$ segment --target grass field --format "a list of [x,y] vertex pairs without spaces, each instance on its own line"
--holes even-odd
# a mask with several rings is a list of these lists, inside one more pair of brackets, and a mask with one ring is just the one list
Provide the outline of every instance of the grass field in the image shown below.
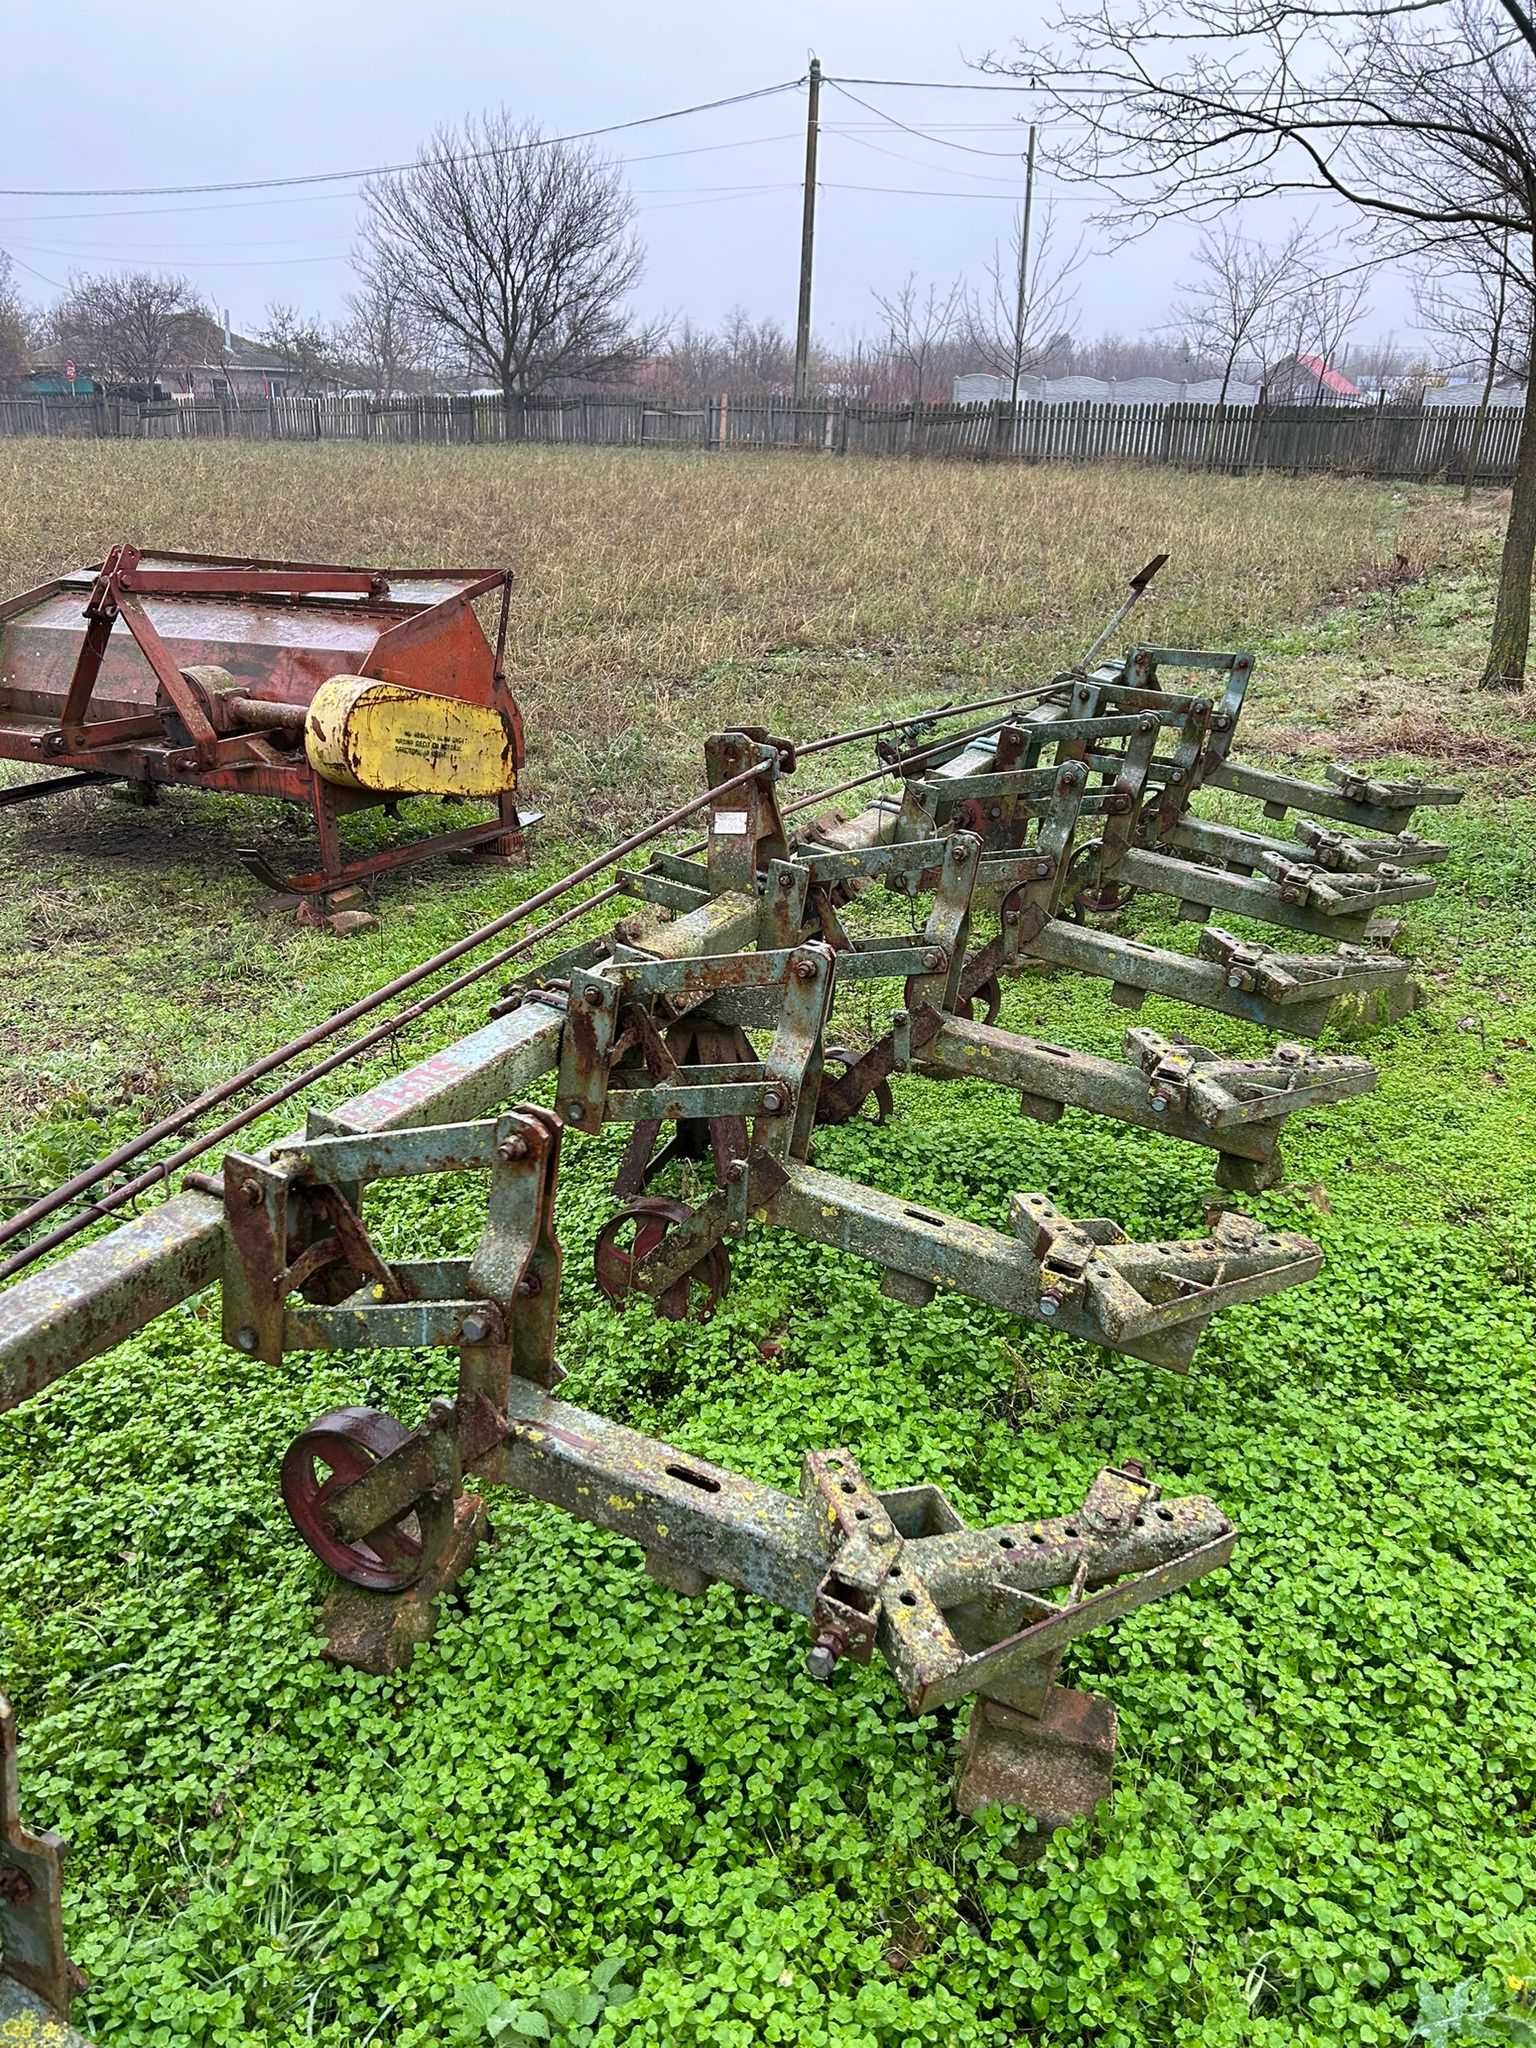
[[[493,1501],[499,1539],[408,1674],[378,1681],[323,1666],[310,1632],[321,1574],[289,1530],[273,1482],[284,1442],[319,1410],[368,1397],[413,1420],[448,1371],[441,1354],[291,1361],[277,1375],[221,1348],[209,1302],[190,1304],[0,1423],[0,1677],[22,1714],[27,1808],[74,1839],[66,1912],[72,1947],[94,1982],[77,2015],[107,2047],[487,2040],[460,1997],[481,1981],[528,1999],[616,1962],[638,1994],[598,2025],[601,2043],[961,2048],[1326,2048],[1407,2042],[1424,1990],[1477,1982],[1505,2002],[1536,1939],[1536,1645],[1530,1510],[1536,1405],[1536,733],[1523,702],[1468,693],[1487,616],[1497,508],[1359,484],[527,451],[0,445],[0,590],[93,556],[113,540],[377,562],[518,564],[513,673],[530,720],[530,793],[548,814],[532,871],[443,866],[380,888],[381,930],[347,945],[292,925],[228,858],[251,834],[245,807],[183,792],[150,814],[70,796],[0,821],[0,1048],[7,1106],[0,1169],[7,1209],[210,1080],[403,967],[694,787],[701,735],[735,718],[801,735],[1054,668],[1085,644],[1128,572],[1160,547],[1174,557],[1136,630],[1147,639],[1260,649],[1249,747],[1388,764],[1467,784],[1440,889],[1405,934],[1432,1001],[1370,1042],[1379,1091],[1299,1121],[1286,1185],[1256,1207],[1325,1244],[1319,1281],[1213,1324],[1189,1379],[1173,1379],[951,1298],[917,1312],[880,1299],[872,1271],[776,1236],[743,1245],[732,1295],[707,1327],[613,1315],[589,1278],[615,1143],[569,1147],[562,1213],[569,1281],[561,1345],[572,1398],[776,1484],[793,1485],[803,1447],[849,1443],[877,1485],[934,1480],[977,1522],[1064,1509],[1101,1463],[1142,1456],[1172,1491],[1212,1493],[1245,1533],[1232,1568],[1073,1648],[1066,1676],[1110,1694],[1122,1719],[1116,1801],[1027,1863],[1018,1823],[949,1810],[955,1717],[910,1718],[881,1668],[807,1685],[799,1625],[718,1587],[692,1605],[653,1585],[625,1545],[542,1509]],[[903,1084],[894,1122],[824,1134],[821,1163],[990,1222],[1020,1188],[1156,1238],[1200,1228],[1204,1155],[1074,1114],[1043,1130],[982,1089]],[[1112,1052],[1126,1023],[1097,986],[1033,979],[1010,988],[1003,1022]],[[400,1187],[385,1210],[390,1246],[430,1255],[473,1237],[474,1189]],[[323,1099],[333,1100],[484,1018],[473,990]],[[1142,1021],[1256,1049],[1259,1034],[1154,1001]],[[1136,905],[1127,930],[1174,932]]]

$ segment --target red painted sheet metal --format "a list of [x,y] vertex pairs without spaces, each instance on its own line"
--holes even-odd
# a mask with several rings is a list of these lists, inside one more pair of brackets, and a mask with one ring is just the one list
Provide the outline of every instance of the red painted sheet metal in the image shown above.
[[[346,575],[383,574],[390,588],[384,599],[351,593],[292,596],[144,595],[142,605],[179,667],[212,664],[228,669],[257,696],[305,705],[323,681],[338,673],[361,673],[489,705],[494,659],[468,598],[500,583],[499,572],[471,570],[346,571]],[[97,572],[85,567],[66,576],[29,606],[0,619],[0,720],[7,711],[56,719],[85,635],[83,608]],[[109,719],[154,709],[155,676],[122,621],[111,637],[91,702],[92,719]],[[152,570],[232,568],[334,570],[337,565],[283,564],[247,558],[145,554],[141,567]]]

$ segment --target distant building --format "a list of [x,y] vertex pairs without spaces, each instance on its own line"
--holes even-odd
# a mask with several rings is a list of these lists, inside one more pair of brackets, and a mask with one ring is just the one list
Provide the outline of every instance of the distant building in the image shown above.
[[[1148,376],[1110,381],[1080,374],[1051,378],[1028,374],[1020,379],[1020,399],[1055,404],[1081,401],[1166,404],[1180,402],[1214,404],[1221,398],[1220,378],[1178,381]],[[955,403],[1008,401],[1012,378],[984,373],[956,376],[952,392]],[[1227,403],[1250,404],[1258,397],[1258,387],[1234,378],[1227,387]]]
[[[1215,404],[1223,400],[1220,378],[1179,381],[1149,376],[1111,381],[1078,374],[1051,378],[1031,374],[1020,379],[1020,398],[1053,405],[1081,401],[1156,405],[1178,403]],[[1276,403],[1309,403],[1321,393],[1332,402],[1359,402],[1363,395],[1355,384],[1317,358],[1302,355],[1272,374],[1265,391],[1256,383],[1233,377],[1227,385],[1224,402],[1234,405],[1256,404],[1263,396]],[[958,375],[953,382],[954,403],[1006,401],[1010,397],[1011,378],[988,373]]]
[[204,359],[169,372],[164,380],[170,397],[185,402],[207,402],[253,403],[283,396],[300,382],[291,363],[271,349],[232,331],[226,324],[222,347],[210,347]]
[[1338,402],[1359,402],[1365,396],[1357,385],[1322,359],[1309,354],[1299,354],[1290,362],[1279,366],[1268,376],[1266,394],[1269,402],[1286,404],[1311,403],[1320,399]]
[[66,377],[66,359],[53,352],[32,352],[27,371],[9,381],[9,389],[18,397],[96,397],[103,388],[84,366],[77,364],[75,380]]
[[[1483,380],[1481,376],[1426,389],[1422,393],[1424,406],[1436,408],[1451,406],[1474,408],[1481,403]],[[1526,395],[1524,384],[1508,382],[1495,385],[1490,395],[1490,405],[1496,407],[1523,407]]]
[[65,374],[68,358],[56,347],[31,353],[28,371],[9,382],[15,396],[92,398],[103,394],[156,402],[258,404],[296,391],[344,389],[348,380],[339,374],[317,373],[305,378],[279,353],[232,330],[226,323],[222,329],[209,322],[191,361],[165,369],[152,388],[115,382],[84,359],[77,361],[73,383]]

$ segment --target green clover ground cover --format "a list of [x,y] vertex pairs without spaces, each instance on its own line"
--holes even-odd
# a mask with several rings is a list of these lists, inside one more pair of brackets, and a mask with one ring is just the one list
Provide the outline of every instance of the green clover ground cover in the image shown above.
[[[1446,824],[1455,855],[1408,932],[1434,1002],[1369,1041],[1381,1088],[1293,1127],[1287,1185],[1257,1207],[1320,1238],[1328,1263],[1315,1284],[1215,1321],[1186,1380],[1099,1353],[953,1298],[917,1312],[881,1299],[874,1272],[787,1238],[754,1234],[736,1253],[736,1288],[707,1327],[615,1316],[595,1295],[588,1257],[618,1139],[567,1146],[563,1344],[570,1397],[779,1485],[793,1485],[803,1447],[849,1444],[877,1484],[935,1480],[977,1521],[1065,1510],[1103,1462],[1140,1456],[1171,1491],[1209,1491],[1245,1531],[1232,1568],[1075,1647],[1066,1676],[1114,1698],[1122,1731],[1115,1802],[1020,1866],[1018,1821],[949,1810],[957,1715],[914,1721],[878,1665],[819,1689],[801,1677],[802,1625],[719,1586],[692,1604],[649,1582],[626,1544],[544,1509],[493,1497],[496,1533],[409,1673],[382,1680],[328,1668],[311,1636],[322,1574],[288,1528],[273,1483],[284,1443],[315,1412],[366,1397],[412,1420],[452,1373],[442,1354],[291,1360],[276,1374],[223,1349],[210,1302],[188,1305],[0,1425],[0,1668],[22,1714],[27,1809],[72,1837],[68,1934],[94,1985],[76,2015],[109,2047],[323,2043],[420,2048],[482,2025],[487,1982],[515,2009],[576,2010],[575,1984],[617,1968],[635,1992],[594,2021],[601,2043],[1074,2048],[1295,2048],[1407,2042],[1425,1984],[1444,1991],[1528,1946],[1535,1914],[1536,1656],[1531,1498],[1536,1466],[1536,966],[1529,803],[1480,793]],[[906,1083],[895,1121],[823,1134],[820,1162],[992,1222],[1019,1188],[1155,1237],[1200,1229],[1207,1155],[1075,1114],[1045,1131],[982,1086]],[[470,1182],[397,1185],[377,1195],[388,1245],[459,1250],[477,1227]],[[1111,1052],[1127,1020],[1089,983],[1017,983],[1003,1021]],[[1231,1047],[1260,1044],[1244,1027],[1153,1003],[1145,1020]],[[1151,936],[1172,928],[1138,905],[1130,923]]]

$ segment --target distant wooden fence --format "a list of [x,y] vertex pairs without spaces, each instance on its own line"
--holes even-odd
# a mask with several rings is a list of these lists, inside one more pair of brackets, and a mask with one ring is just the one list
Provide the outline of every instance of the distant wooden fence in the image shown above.
[[[1424,480],[1462,480],[1475,427],[1472,407],[1280,406],[1022,401],[1016,412],[1005,402],[880,406],[825,398],[798,408],[783,400],[723,396],[692,405],[629,395],[541,396],[504,405],[498,397],[442,395],[381,402],[362,397],[282,397],[256,403],[144,403],[103,398],[0,398],[0,436],[158,439],[227,438],[455,445],[507,442],[732,449],[749,448],[983,461],[1118,462],[1243,474],[1262,470]],[[1523,410],[1496,407],[1489,413],[1475,478],[1490,485],[1511,481]]]

